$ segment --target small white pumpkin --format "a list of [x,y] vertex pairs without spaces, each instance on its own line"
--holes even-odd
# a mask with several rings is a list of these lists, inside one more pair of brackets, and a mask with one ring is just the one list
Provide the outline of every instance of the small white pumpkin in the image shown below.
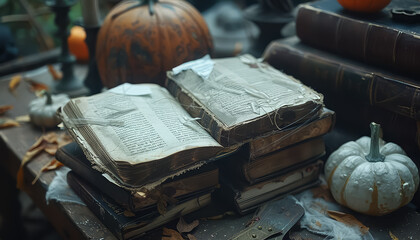
[[371,123],[371,138],[364,136],[355,141],[351,141],[344,144],[329,156],[325,166],[325,176],[334,199],[339,203],[361,213],[378,216],[387,214],[405,205],[411,201],[418,188],[419,182],[419,175],[417,167],[405,153],[403,149],[396,144],[392,143],[386,143],[379,137],[380,125],[375,123]]
[[29,107],[29,114],[31,122],[35,125],[41,127],[52,128],[57,126],[61,121],[56,114],[56,111],[61,107],[65,105],[69,100],[68,96],[65,94],[52,95],[46,91],[42,94],[45,95],[41,98],[36,99],[30,102]]

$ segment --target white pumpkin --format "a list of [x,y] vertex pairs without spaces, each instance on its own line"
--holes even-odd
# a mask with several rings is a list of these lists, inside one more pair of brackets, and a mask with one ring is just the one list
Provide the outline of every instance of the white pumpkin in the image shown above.
[[403,149],[396,144],[392,143],[385,143],[379,136],[380,127],[379,124],[371,123],[371,138],[365,136],[355,141],[351,141],[344,144],[329,156],[325,166],[325,176],[332,194],[337,202],[354,210],[365,214],[378,216],[387,214],[405,205],[411,201],[418,188],[419,182],[419,176],[417,167],[405,153]]
[[31,122],[35,125],[41,127],[52,128],[57,126],[61,121],[56,114],[56,111],[61,107],[65,105],[69,100],[68,96],[65,94],[51,95],[49,92],[45,91],[42,98],[35,99],[29,103],[29,114]]

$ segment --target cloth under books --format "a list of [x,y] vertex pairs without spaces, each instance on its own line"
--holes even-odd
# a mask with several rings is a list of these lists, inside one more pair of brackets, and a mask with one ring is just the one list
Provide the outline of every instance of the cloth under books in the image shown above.
[[67,173],[71,170],[67,167],[63,167],[56,171],[56,175],[49,186],[48,190],[45,197],[48,205],[51,200],[55,200],[59,202],[67,202],[80,204],[86,206],[84,202],[79,198],[69,186],[67,182]]
[[337,221],[331,218],[327,215],[326,210],[331,210],[336,211],[345,212],[345,209],[336,203],[328,202],[321,198],[314,198],[311,190],[307,190],[295,196],[297,198],[297,202],[302,205],[305,210],[305,214],[300,221],[300,226],[306,229],[311,232],[322,235],[326,236],[326,239],[335,239],[358,240],[373,240],[372,236],[369,231],[365,234],[362,233],[357,226],[353,226],[353,227]]

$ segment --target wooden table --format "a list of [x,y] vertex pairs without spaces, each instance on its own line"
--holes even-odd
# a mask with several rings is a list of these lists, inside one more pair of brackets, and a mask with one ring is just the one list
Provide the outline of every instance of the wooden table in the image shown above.
[[[103,225],[87,207],[77,204],[52,201],[47,205],[45,198],[45,194],[56,173],[52,172],[44,173],[34,185],[30,184],[43,165],[50,161],[52,157],[44,153],[32,160],[24,169],[25,186],[24,190],[32,199],[50,221],[60,235],[65,239],[115,239],[114,235]],[[28,123],[23,123],[20,127],[16,127],[0,130],[0,142],[2,186],[6,191],[8,198],[1,198],[3,212],[7,212],[9,221],[11,236],[18,237],[21,230],[18,215],[19,207],[17,203],[17,191],[15,187],[16,174],[23,157],[30,146],[43,134],[42,130],[34,127]],[[420,234],[420,215],[410,206],[404,208],[389,216],[381,218],[375,218],[364,216],[358,216],[361,221],[371,229],[372,235],[380,239],[390,239],[389,230],[400,239],[416,239]],[[28,102],[36,97],[23,81],[13,94],[8,89],[9,77],[0,78],[0,105],[7,104],[15,107],[4,115],[13,119],[18,116],[26,115]],[[246,217],[239,221],[237,217],[229,217],[218,221],[205,221],[200,224],[194,233],[200,239],[222,239],[223,232],[229,232],[233,225],[242,226]],[[38,72],[27,73],[26,76],[35,80],[48,83],[52,82],[51,76],[45,69]],[[290,239],[322,239],[325,237],[314,235],[296,228],[290,235]],[[86,70],[83,66],[77,68],[78,75],[82,77]]]

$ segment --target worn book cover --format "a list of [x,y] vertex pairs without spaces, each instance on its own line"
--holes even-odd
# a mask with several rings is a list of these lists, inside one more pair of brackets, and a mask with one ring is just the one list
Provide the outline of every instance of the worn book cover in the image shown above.
[[335,103],[337,99],[346,99],[349,101],[366,104],[384,109],[403,116],[411,118],[415,120],[420,120],[420,83],[414,79],[406,77],[390,72],[389,69],[385,69],[374,67],[317,49],[300,42],[298,38],[294,37],[286,39],[274,41],[266,48],[263,57],[272,66],[300,79],[304,83],[322,93],[325,94],[325,104],[330,107]]
[[221,190],[215,192],[218,200],[223,201],[230,201],[238,212],[241,214],[246,214],[253,210],[265,202],[273,199],[282,197],[288,194],[293,194],[313,186],[319,183],[319,176],[321,172],[323,164],[323,161],[319,160],[305,165],[298,168],[273,177],[257,184],[250,184],[238,178],[233,177],[228,173],[221,173]]
[[63,107],[59,114],[68,131],[79,145],[94,168],[104,173],[108,179],[129,190],[138,190],[151,189],[167,179],[180,174],[188,170],[194,169],[231,150],[223,147],[208,134],[181,106],[164,88],[155,84],[141,84],[135,95],[130,95],[129,92],[117,93],[110,91],[87,97],[73,99]]
[[166,209],[166,213],[162,215],[155,210],[146,211],[134,214],[126,211],[126,210],[114,202],[94,187],[90,185],[71,171],[67,174],[67,180],[69,185],[86,204],[88,207],[117,238],[122,239],[139,239],[143,234],[168,222],[199,209],[207,205],[211,202],[211,194],[205,191],[179,202],[175,205],[170,206]]
[[275,130],[279,130],[305,121],[319,115],[322,110],[323,104],[322,96],[292,77],[288,76],[266,64],[261,62],[249,55],[239,57],[218,59],[214,59],[213,69],[207,78],[201,76],[199,72],[188,69],[179,73],[170,70],[167,75],[166,87],[177,100],[211,135],[216,141],[225,146],[246,142]]
[[280,175],[284,172],[293,169],[320,158],[325,155],[325,144],[322,137],[319,137],[310,139],[292,145],[268,154],[264,155],[252,160],[243,155],[235,159],[230,160],[226,165],[231,168],[232,172],[236,172],[238,176],[243,178],[248,182],[252,184],[263,181],[274,175]]
[[334,111],[324,107],[320,115],[301,124],[295,125],[288,128],[285,128],[279,131],[274,131],[264,136],[259,137],[251,141],[247,144],[249,148],[249,161],[252,161],[257,158],[287,147],[300,142],[313,138],[317,137],[322,136],[328,133],[334,128],[336,115]]
[[214,163],[210,163],[203,166],[167,180],[152,190],[143,192],[139,191],[130,191],[120,187],[107,179],[98,171],[92,168],[90,163],[87,159],[79,145],[73,142],[58,149],[56,153],[56,159],[68,167],[85,181],[95,186],[100,191],[117,204],[133,212],[143,211],[148,209],[157,208],[157,203],[167,202],[168,200],[175,201],[180,201],[193,195],[197,192],[216,188],[219,184],[219,172],[217,167]]
[[409,75],[417,78],[420,73],[420,30],[418,22],[404,22],[395,20],[391,14],[392,9],[406,11],[406,17],[411,14],[411,20],[418,19],[418,10],[420,6],[420,2],[413,0],[394,0],[384,9],[376,13],[364,14],[347,11],[335,0],[321,0],[302,5],[299,9],[296,18],[296,32],[298,37],[304,42],[315,47],[329,51],[367,63],[389,68],[403,75]]

